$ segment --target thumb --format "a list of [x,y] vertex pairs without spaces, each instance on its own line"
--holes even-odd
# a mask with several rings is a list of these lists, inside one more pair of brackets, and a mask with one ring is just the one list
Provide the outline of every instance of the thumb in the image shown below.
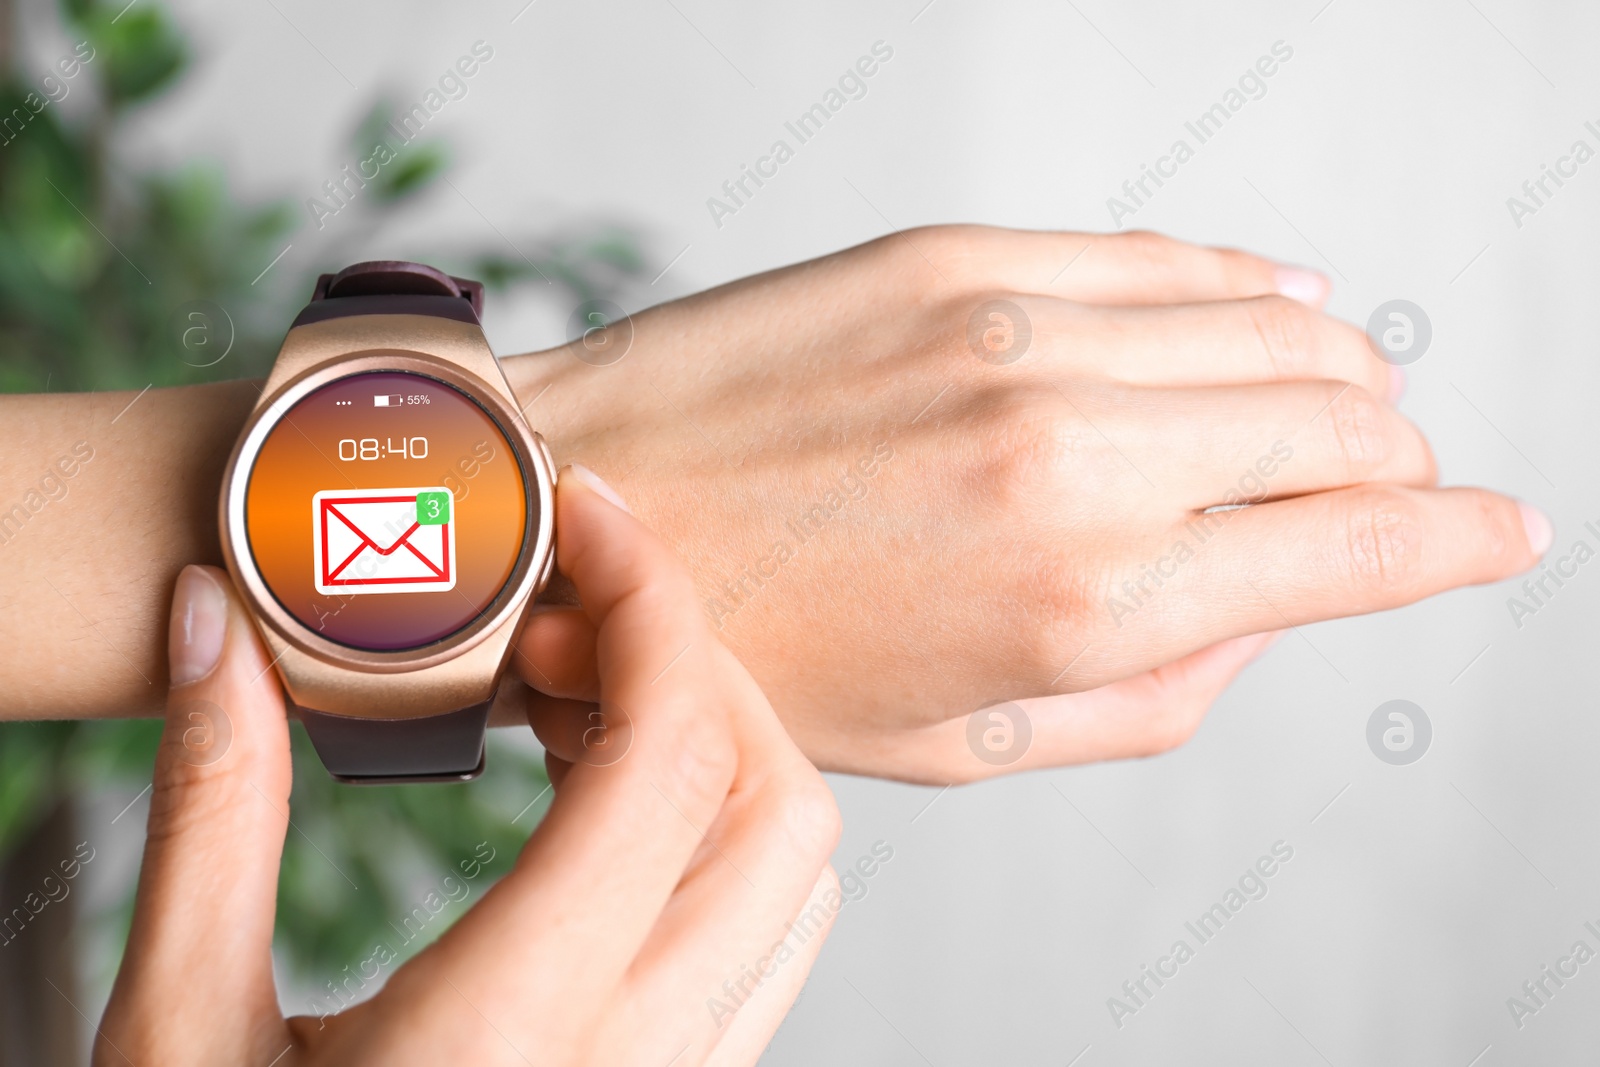
[[279,866],[286,828],[291,777],[289,738],[282,696],[258,638],[224,573],[215,568],[188,566],[176,582],[169,631],[170,688],[165,728],[156,760],[145,850],[131,931],[105,1022],[123,1032],[185,1034],[186,1050],[214,1043],[215,1062],[246,1062],[281,1023],[273,981],[270,954]]

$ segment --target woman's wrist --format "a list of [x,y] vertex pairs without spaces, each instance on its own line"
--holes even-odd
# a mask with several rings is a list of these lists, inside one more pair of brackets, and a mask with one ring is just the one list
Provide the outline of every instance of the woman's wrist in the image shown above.
[[164,618],[171,583],[188,562],[220,563],[216,503],[223,467],[260,388],[260,382],[234,381],[133,392],[0,397],[0,485],[29,487],[2,505],[13,516],[0,549],[9,578],[0,587],[0,640],[10,653],[0,661],[0,719],[121,717],[159,714],[166,675]]
[[[262,388],[261,380],[237,380],[134,392],[0,396],[0,484],[14,488],[9,497],[0,497],[0,552],[10,576],[0,587],[0,640],[11,653],[0,664],[0,720],[158,715],[166,671],[164,619],[169,589],[182,567],[190,563],[221,565],[216,503],[226,460]],[[560,377],[562,350],[506,357],[501,363],[531,425],[547,437],[559,461],[590,454],[593,437],[580,423],[610,418]]]

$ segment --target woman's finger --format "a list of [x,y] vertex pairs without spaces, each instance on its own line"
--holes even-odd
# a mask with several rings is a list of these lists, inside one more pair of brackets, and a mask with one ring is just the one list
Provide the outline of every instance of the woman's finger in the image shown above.
[[[1426,488],[1437,483],[1437,464],[1425,438],[1412,422],[1356,385],[1327,381],[1173,390],[1141,390],[1136,403],[1144,419],[1157,412],[1163,428],[1158,441],[1140,442],[1131,425],[1117,431],[1125,412],[1109,412],[1096,419],[1159,488],[1162,506],[1197,511],[1216,506],[1256,503],[1371,482]],[[1184,514],[1183,519],[1202,529],[1225,522],[1210,516]]]
[[732,1018],[719,1014],[718,1025],[722,1032],[713,1052],[705,1062],[710,1067],[736,1067],[757,1062],[801,992],[826,939],[839,908],[831,902],[841,899],[839,879],[830,864],[824,867],[793,924],[796,928],[805,917],[822,910],[827,917],[814,921],[810,936],[794,938],[799,942],[794,955],[777,964],[775,951],[759,983],[734,1005]]
[[596,661],[596,627],[582,609],[555,605],[541,605],[539,611],[528,618],[517,641],[517,655],[513,660],[513,667],[527,684],[549,696],[591,701],[598,698],[599,679]]
[[1161,581],[1126,582],[1110,591],[1104,621],[1124,637],[1123,647],[1141,651],[1139,659],[1091,666],[1085,676],[1106,675],[1105,681],[1145,670],[1193,648],[1240,635],[1400,607],[1448,589],[1501,580],[1530,568],[1552,543],[1550,522],[1537,510],[1506,497],[1476,488],[1414,489],[1388,485],[1362,485],[1214,514],[1204,544],[1190,531],[1182,561],[1170,550]]
[[571,763],[558,757],[547,751],[544,758],[546,773],[553,791],[559,792],[571,767]]
[[[752,682],[744,687],[753,696],[734,714],[740,747],[740,768],[719,819],[707,832],[707,844],[680,884],[671,903],[644,946],[629,978],[636,1000],[652,1007],[646,1017],[701,1019],[700,1010],[712,994],[739,1002],[750,993],[731,994],[723,985],[740,982],[744,967],[764,971],[774,962],[783,963],[832,916],[827,909],[795,919],[837,843],[840,827],[838,808],[821,777],[790,740]],[[730,653],[723,652],[724,667],[747,683],[748,677]],[[828,902],[837,910],[838,896]],[[686,1040],[698,1031],[690,1027]]]
[[618,739],[608,726],[600,703],[557,697],[550,697],[536,691],[527,694],[526,717],[538,740],[548,754],[566,763],[587,762],[606,762],[605,746],[613,744]]
[[767,780],[753,795],[729,800],[726,820],[709,834],[708,855],[691,870],[641,952],[629,982],[631,998],[647,1018],[681,1020],[681,1040],[700,1042],[718,1031],[723,1018],[736,1012],[773,973],[789,966],[807,944],[824,936],[843,899],[837,893],[809,908],[806,903],[838,837],[838,815],[831,796],[815,771]]
[[[715,990],[739,962],[755,962],[785,935],[785,929],[838,840],[838,811],[824,782],[795,746],[742,666],[723,648],[713,654],[712,674],[701,680],[707,691],[721,691],[733,698],[732,727],[738,752],[738,769],[721,812],[706,830],[706,842],[690,863],[668,907],[643,946],[630,974],[631,994],[645,1018],[683,1018],[687,1024],[701,1016],[694,1010],[695,990]],[[529,720],[548,752],[565,761],[579,763],[606,758],[604,735],[596,736],[592,720],[599,705],[537,695],[529,703]],[[694,1037],[690,1026],[684,1040]]]
[[970,782],[1021,771],[1151,755],[1183,743],[1199,725],[1211,705],[1241,671],[1275,643],[1279,633],[1261,633],[1222,641],[1140,674],[1084,691],[1021,699],[984,708],[965,716],[897,737],[880,759],[886,767],[878,773],[922,784],[940,786]]
[[[1289,298],[1275,295],[1248,299],[1138,307],[1107,307],[1041,298],[1022,298],[1018,302],[1030,320],[1034,366],[1069,373],[1089,373],[1129,384],[1178,387],[1320,380],[1346,381],[1388,401],[1397,400],[1405,382],[1401,371],[1375,355],[1363,331]],[[1086,335],[1097,339],[1091,346],[1079,342]]]
[[[604,1030],[594,1061],[608,1063],[637,1061],[641,1049],[672,1065],[711,1064],[742,1065],[755,1063],[801,991],[831,928],[841,900],[839,881],[831,866],[825,864],[804,893],[804,901],[779,924],[780,931],[735,969],[703,989],[703,980],[685,980],[669,991],[652,984],[626,993]],[[699,946],[692,946],[689,954],[702,953]]]
[[[279,866],[287,823],[291,773],[288,730],[281,693],[253,627],[238,603],[225,574],[215,568],[191,566],[179,574],[168,632],[171,686],[165,729],[156,761],[144,856],[130,935],[102,1029],[105,1041],[155,1052],[162,1033],[179,1042],[161,1062],[268,1062],[288,1044],[273,983],[271,947]],[[108,1048],[104,1062],[121,1062]]]
[[1053,296],[1099,304],[1167,304],[1239,299],[1277,294],[1320,309],[1332,288],[1327,278],[1314,270],[1280,264],[1240,250],[1200,246],[1151,232],[1097,233],[1016,230],[977,226],[943,226],[896,236],[893,241],[911,240],[950,282],[981,291],[1005,290]]
[[1181,745],[1191,737],[1214,702],[1246,666],[1261,656],[1281,638],[1283,630],[1229,639],[1207,647],[1139,675],[1084,692],[1026,699],[1016,702],[1030,718],[1033,744],[1011,770],[1060,766],[1155,755]]
[[[589,1013],[602,1013],[715,820],[733,779],[738,754],[719,694],[706,688],[714,646],[687,571],[662,542],[588,480],[595,476],[567,468],[558,480],[556,496],[558,563],[575,585],[596,632],[605,729],[616,731],[626,722],[630,741],[606,761],[577,761],[568,767],[546,817],[509,873],[430,950],[431,966],[521,1047],[560,1048],[560,1032],[575,1033],[594,1022],[581,1011],[530,1008],[526,992],[560,983],[563,1005],[587,1005]],[[538,951],[507,953],[507,944],[538,946]]]

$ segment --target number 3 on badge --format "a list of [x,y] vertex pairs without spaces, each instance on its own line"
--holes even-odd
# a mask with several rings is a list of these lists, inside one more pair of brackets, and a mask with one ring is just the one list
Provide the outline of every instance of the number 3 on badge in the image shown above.
[[440,525],[450,521],[450,507],[451,503],[449,494],[442,492],[423,492],[416,496],[417,522],[422,525]]

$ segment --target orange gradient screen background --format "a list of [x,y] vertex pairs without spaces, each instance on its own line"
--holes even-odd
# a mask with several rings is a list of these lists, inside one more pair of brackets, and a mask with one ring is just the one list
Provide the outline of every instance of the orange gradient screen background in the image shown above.
[[[495,421],[468,396],[435,379],[404,372],[372,372],[339,379],[301,398],[266,436],[250,474],[244,503],[248,544],[259,573],[279,603],[309,629],[345,646],[376,651],[411,649],[439,641],[464,628],[488,608],[509,579],[523,549],[527,522],[526,484],[516,455]],[[455,539],[454,588],[429,591],[319,593],[316,587],[313,540],[320,530],[312,499],[319,491],[369,490],[395,487],[442,487],[450,492]]]

